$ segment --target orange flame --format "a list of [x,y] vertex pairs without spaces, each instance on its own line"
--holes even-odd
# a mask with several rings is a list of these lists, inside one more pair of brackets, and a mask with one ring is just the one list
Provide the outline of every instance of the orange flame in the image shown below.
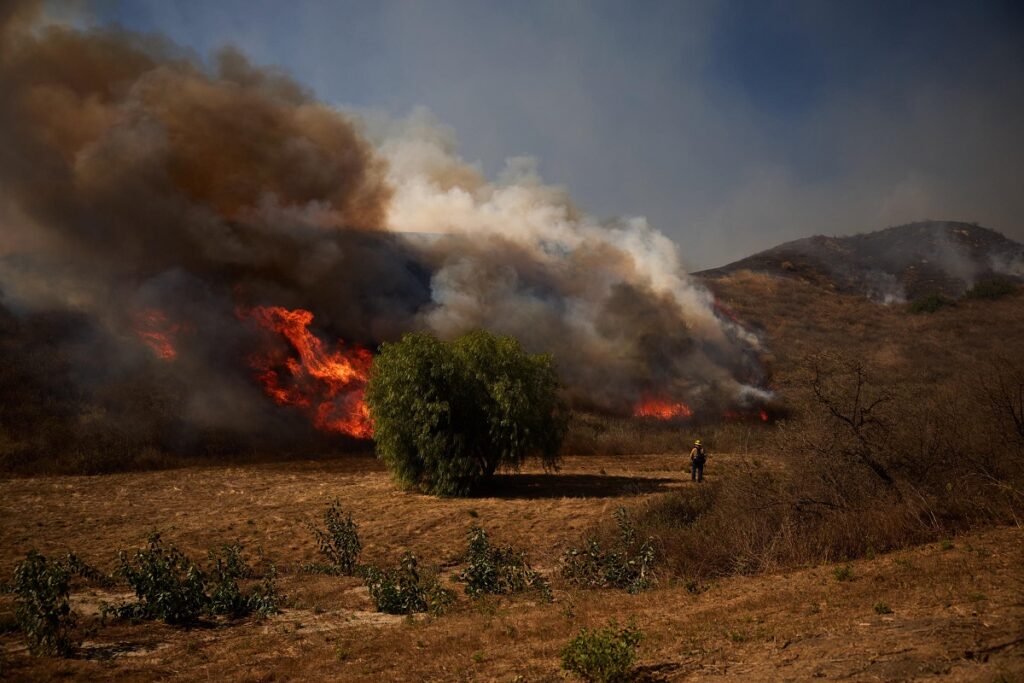
[[364,397],[372,358],[371,352],[363,348],[341,349],[328,351],[322,342],[308,328],[314,317],[310,311],[300,309],[290,310],[280,307],[256,307],[246,312],[240,311],[238,316],[253,319],[259,326],[284,336],[299,357],[283,357],[278,353],[254,354],[249,360],[266,394],[278,404],[304,408],[310,413],[315,427],[322,430],[343,433],[359,438],[370,438],[374,432]]
[[646,398],[637,405],[634,410],[634,416],[639,417],[648,417],[662,420],[677,419],[687,419],[693,416],[693,410],[686,404],[681,402],[672,402],[667,400],[656,398]]
[[729,420],[747,420],[756,418],[763,422],[767,422],[771,419],[769,413],[763,408],[756,413],[748,412],[742,412],[734,410],[729,410],[725,412],[724,417]]
[[174,360],[178,354],[172,338],[182,331],[182,325],[172,322],[163,311],[156,309],[145,309],[135,315],[134,330],[136,334],[153,352],[159,358],[167,361]]

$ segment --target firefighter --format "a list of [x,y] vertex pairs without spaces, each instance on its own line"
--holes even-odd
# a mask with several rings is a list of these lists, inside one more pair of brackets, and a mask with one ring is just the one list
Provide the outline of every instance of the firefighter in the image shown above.
[[690,453],[691,467],[691,481],[703,482],[703,471],[707,456],[706,451],[699,438],[694,442],[694,446]]

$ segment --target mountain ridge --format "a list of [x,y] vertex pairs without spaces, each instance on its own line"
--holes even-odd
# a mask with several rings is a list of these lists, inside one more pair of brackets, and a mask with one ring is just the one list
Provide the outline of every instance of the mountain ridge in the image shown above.
[[696,272],[695,276],[705,279],[714,279],[743,270],[799,279],[827,288],[847,293],[860,293],[873,300],[892,303],[934,294],[959,297],[978,281],[995,278],[1024,281],[1024,246],[996,231],[974,223],[929,220],[904,224],[866,233],[837,237],[816,235],[787,242],[720,267]]

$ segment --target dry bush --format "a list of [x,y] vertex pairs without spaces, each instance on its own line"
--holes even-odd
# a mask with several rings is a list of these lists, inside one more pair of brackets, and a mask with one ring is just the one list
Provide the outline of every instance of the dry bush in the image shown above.
[[798,417],[779,425],[775,432],[778,462],[749,458],[726,480],[650,501],[636,511],[637,533],[657,539],[664,569],[670,575],[696,580],[736,573],[752,573],[817,562],[843,560],[941,538],[978,526],[1019,522],[1024,505],[1024,435],[1024,369],[1009,362],[957,384],[922,393],[918,388],[890,382],[860,361],[823,355],[809,358],[803,369],[803,404],[796,407]]
[[701,438],[712,451],[744,453],[756,451],[767,446],[770,429],[758,419],[739,419],[708,423],[664,421],[648,418],[633,418],[574,412],[569,423],[568,432],[562,446],[562,453],[569,455],[615,455],[660,454],[688,452],[695,438]]
[[589,588],[610,587],[622,588],[633,594],[651,587],[653,571],[656,558],[653,538],[640,536],[625,507],[619,507],[613,514],[617,529],[615,534],[602,533],[603,539],[591,534],[582,547],[569,547],[562,556],[561,576],[570,584]]

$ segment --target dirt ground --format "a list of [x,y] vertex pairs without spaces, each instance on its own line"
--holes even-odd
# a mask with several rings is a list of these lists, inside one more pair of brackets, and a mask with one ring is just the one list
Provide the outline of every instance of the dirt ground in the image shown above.
[[[680,456],[568,457],[557,474],[530,469],[500,476],[483,496],[467,499],[440,499],[398,491],[373,458],[174,470],[89,477],[44,477],[0,480],[0,575],[7,576],[30,547],[52,556],[71,551],[104,570],[113,570],[117,549],[141,546],[152,529],[197,558],[219,544],[240,540],[250,551],[259,546],[280,568],[279,588],[291,599],[283,614],[183,629],[157,624],[109,624],[88,635],[77,659],[30,658],[18,634],[0,635],[2,676],[14,680],[61,678],[124,680],[244,680],[555,681],[569,678],[559,668],[559,650],[580,628],[634,620],[643,632],[637,680],[681,681],[706,676],[737,680],[1024,680],[1024,530],[1005,528],[970,534],[946,542],[850,563],[852,580],[838,581],[831,565],[763,576],[726,578],[695,594],[684,586],[663,584],[635,597],[619,591],[564,589],[556,579],[553,604],[529,596],[471,601],[462,594],[456,607],[444,616],[405,618],[377,614],[359,579],[305,574],[298,568],[317,559],[313,537],[303,524],[316,520],[335,497],[359,524],[365,562],[394,563],[405,549],[451,573],[464,549],[466,531],[473,522],[483,525],[495,541],[525,547],[535,567],[553,575],[563,548],[620,505],[694,485],[684,479]],[[73,596],[87,626],[100,601],[116,601],[124,593],[89,588]],[[709,462],[709,477],[727,474],[733,457],[724,454]],[[10,597],[2,598],[0,611],[11,612]],[[891,607],[891,613],[876,613],[879,602]]]

